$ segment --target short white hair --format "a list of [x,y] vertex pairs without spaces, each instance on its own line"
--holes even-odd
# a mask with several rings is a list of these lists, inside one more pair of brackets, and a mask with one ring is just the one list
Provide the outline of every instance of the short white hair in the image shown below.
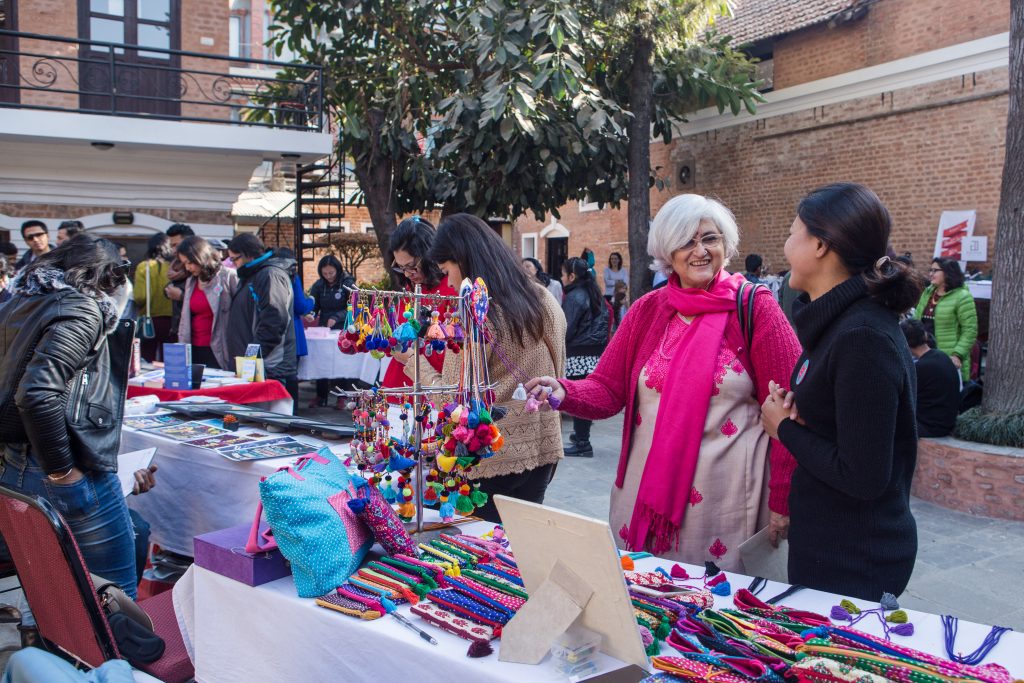
[[718,201],[696,194],[682,194],[672,198],[662,206],[653,220],[649,230],[647,252],[653,259],[650,269],[670,275],[672,271],[672,254],[695,237],[702,220],[706,219],[714,223],[723,236],[725,251],[725,260],[724,265],[728,265],[730,259],[738,254],[739,230],[732,212]]

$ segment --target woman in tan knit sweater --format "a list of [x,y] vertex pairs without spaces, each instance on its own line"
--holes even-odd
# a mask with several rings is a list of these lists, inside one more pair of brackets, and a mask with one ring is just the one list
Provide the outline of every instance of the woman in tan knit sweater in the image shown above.
[[[429,256],[445,272],[452,287],[458,291],[464,278],[484,278],[491,300],[488,320],[502,354],[489,349],[488,368],[491,381],[495,384],[496,404],[509,410],[498,424],[506,443],[499,453],[475,466],[470,474],[488,495],[501,494],[540,503],[563,450],[559,414],[551,411],[527,413],[522,402],[511,397],[522,377],[564,376],[566,320],[561,308],[540,284],[529,279],[519,265],[518,259],[496,233],[479,218],[466,214],[456,214],[441,220]],[[448,353],[440,375],[428,364],[420,363],[421,381],[425,384],[457,384],[462,360],[460,354]],[[473,513],[491,521],[498,521],[498,515],[492,502]],[[412,356],[396,350],[393,360],[403,363]],[[413,363],[406,363],[406,373],[412,376]]]

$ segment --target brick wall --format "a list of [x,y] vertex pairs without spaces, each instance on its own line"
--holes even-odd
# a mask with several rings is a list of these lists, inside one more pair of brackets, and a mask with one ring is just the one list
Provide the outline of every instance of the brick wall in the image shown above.
[[867,15],[859,21],[834,28],[823,25],[810,27],[779,39],[774,47],[774,87],[778,89],[997,34],[1008,30],[1010,5],[1008,0],[983,1],[979,0],[883,0],[871,6]]
[[917,463],[911,492],[915,496],[950,509],[982,516],[1024,521],[1024,450],[992,447],[951,439],[923,439],[919,441]]
[[124,206],[89,206],[0,202],[0,214],[48,219],[73,219],[100,213],[112,213],[116,211],[131,211],[159,217],[170,221],[189,224],[196,223],[228,225],[232,223],[230,217],[226,212],[201,210],[166,208],[148,208],[143,211]]

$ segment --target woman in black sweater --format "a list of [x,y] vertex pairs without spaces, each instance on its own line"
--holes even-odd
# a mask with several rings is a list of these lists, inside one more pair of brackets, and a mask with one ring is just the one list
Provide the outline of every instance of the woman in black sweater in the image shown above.
[[913,363],[898,324],[898,317],[916,302],[924,281],[904,264],[886,258],[891,223],[888,211],[872,191],[860,185],[841,183],[816,189],[801,201],[784,251],[792,267],[791,286],[805,292],[794,305],[794,325],[804,351],[792,374],[792,394],[773,387],[761,410],[766,431],[785,445],[799,463],[790,484],[789,579],[794,584],[873,601],[880,600],[884,591],[898,596],[906,587],[914,566],[917,549],[916,525],[909,507],[909,493],[916,460],[917,435],[915,415],[916,381]]

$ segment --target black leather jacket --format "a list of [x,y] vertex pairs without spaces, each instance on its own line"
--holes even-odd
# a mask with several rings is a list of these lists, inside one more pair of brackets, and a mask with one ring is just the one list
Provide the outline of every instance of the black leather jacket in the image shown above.
[[590,300],[585,289],[581,286],[569,285],[565,290],[562,307],[567,322],[566,335],[567,355],[581,355],[600,354],[600,349],[607,345],[609,326],[608,312],[602,299],[602,309],[595,315],[590,308]]
[[0,443],[28,443],[47,473],[64,473],[73,466],[83,470],[115,472],[120,444],[120,431],[134,331],[134,321],[120,320],[109,335],[105,334],[104,318],[96,301],[73,289],[58,289],[46,293],[30,295],[19,293],[0,307]]

